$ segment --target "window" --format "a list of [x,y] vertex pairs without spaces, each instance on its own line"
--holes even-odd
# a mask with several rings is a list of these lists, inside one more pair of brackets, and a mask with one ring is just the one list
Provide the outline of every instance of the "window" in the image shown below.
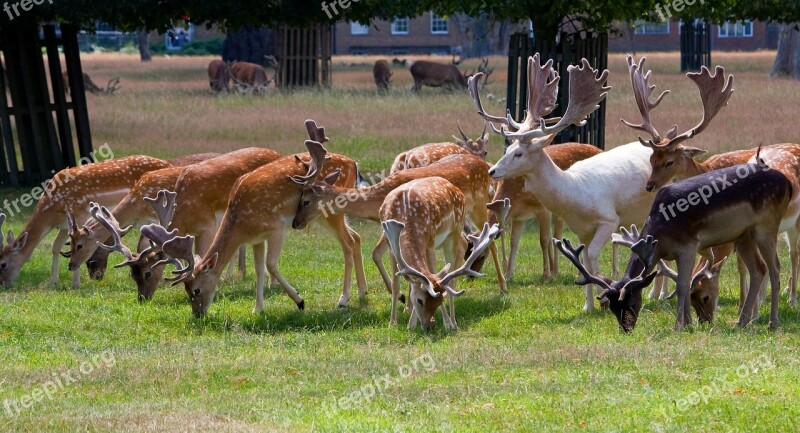
[[368,25],[364,25],[357,22],[351,22],[350,27],[351,31],[351,35],[367,35],[369,31],[369,27]]
[[395,35],[407,35],[409,32],[409,22],[408,18],[394,18],[391,23],[391,33]]
[[445,35],[449,33],[449,21],[447,18],[441,17],[432,12],[431,12],[430,16],[431,22],[431,34],[438,35]]
[[634,22],[635,27],[634,32],[635,35],[662,35],[669,34],[670,30],[669,24],[670,25],[669,21],[663,22],[651,22],[640,20]]
[[753,37],[753,23],[749,19],[744,21],[732,22],[726,22],[719,25],[719,37],[722,38],[747,37]]

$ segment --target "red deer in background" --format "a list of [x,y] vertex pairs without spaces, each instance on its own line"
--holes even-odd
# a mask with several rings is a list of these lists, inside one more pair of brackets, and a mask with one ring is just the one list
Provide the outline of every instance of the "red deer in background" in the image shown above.
[[215,91],[226,91],[229,89],[230,77],[230,68],[228,64],[221,60],[217,59],[211,61],[208,66],[208,75],[210,88]]
[[379,91],[384,91],[388,90],[388,86],[392,75],[388,62],[384,60],[379,60],[374,63],[373,69],[373,74],[376,85]]
[[462,88],[467,88],[467,77],[461,73],[456,66],[437,63],[428,61],[421,60],[413,63],[410,69],[414,82],[414,91],[417,92],[425,85],[433,87],[451,87],[456,86]]
[[235,62],[230,69],[230,73],[234,84],[238,90],[248,93],[255,91],[262,92],[266,90],[268,85],[273,79],[267,79],[266,73],[263,67],[257,64],[246,62]]

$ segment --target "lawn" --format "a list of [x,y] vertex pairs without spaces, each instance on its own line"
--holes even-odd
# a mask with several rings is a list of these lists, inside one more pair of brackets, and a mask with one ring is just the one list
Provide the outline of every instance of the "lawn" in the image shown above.
[[[137,303],[135,289],[125,270],[110,269],[102,281],[89,281],[84,271],[81,289],[71,290],[64,262],[59,285],[48,284],[52,234],[43,242],[13,287],[0,292],[0,431],[118,432],[381,431],[562,431],[751,432],[796,431],[800,422],[800,359],[797,355],[800,315],[782,295],[778,331],[767,331],[765,303],[760,320],[743,330],[734,327],[739,284],[734,265],[723,271],[721,300],[715,323],[674,332],[674,301],[647,301],[634,333],[622,334],[609,311],[582,312],[583,291],[574,285],[574,269],[562,258],[560,277],[544,282],[534,223],[529,224],[508,296],[499,294],[493,269],[487,265],[485,278],[460,283],[467,292],[457,300],[458,332],[443,332],[440,319],[432,332],[406,331],[407,313],[401,313],[399,327],[388,327],[390,300],[369,257],[380,231],[376,224],[355,219],[351,224],[362,236],[369,291],[366,300],[352,299],[349,308],[335,308],[341,287],[343,263],[338,243],[318,226],[288,235],[280,262],[281,272],[305,297],[306,311],[299,312],[277,285],[267,291],[264,314],[253,314],[255,278],[250,253],[247,276],[223,281],[206,319],[193,319],[183,288],[162,286],[151,302]],[[168,157],[190,152],[223,151],[249,146],[267,146],[286,153],[302,151],[304,118],[314,118],[327,129],[330,150],[354,157],[366,173],[384,170],[399,151],[427,142],[448,140],[458,119],[469,135],[478,134],[481,124],[466,93],[429,90],[411,97],[409,72],[395,69],[394,88],[387,96],[376,96],[370,72],[372,59],[334,58],[334,88],[259,96],[211,95],[204,77],[208,58],[159,58],[141,65],[134,56],[85,55],[84,67],[99,84],[121,75],[123,89],[113,97],[88,96],[95,147],[107,143],[117,156],[139,153]],[[693,145],[715,152],[769,143],[800,141],[795,122],[800,112],[800,83],[766,77],[774,52],[717,55],[714,59],[736,75],[736,92],[729,105]],[[648,57],[658,89],[673,89],[653,118],[657,125],[694,126],[702,113],[695,87],[678,72],[678,54],[659,52]],[[637,133],[619,124],[619,116],[638,121],[622,55],[611,56],[607,143],[612,146],[635,140]],[[497,69],[483,94],[493,93],[496,100],[485,102],[495,114],[503,111],[503,59],[491,59]],[[29,211],[5,223],[17,234]],[[28,190],[2,189],[0,199],[14,199]],[[501,154],[500,140],[493,136],[489,161]],[[610,272],[610,249],[604,257],[605,272]],[[785,246],[781,251],[784,270],[789,266]]]

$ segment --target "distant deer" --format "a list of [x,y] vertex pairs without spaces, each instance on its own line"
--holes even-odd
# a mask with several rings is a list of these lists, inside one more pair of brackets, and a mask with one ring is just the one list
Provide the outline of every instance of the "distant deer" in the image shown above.
[[225,62],[216,58],[210,62],[207,69],[210,88],[215,91],[228,91],[231,78],[230,73],[230,66]]
[[392,74],[388,62],[384,60],[379,60],[374,63],[373,69],[373,74],[375,82],[379,92],[382,91],[387,91],[390,81]]
[[[122,87],[119,86],[120,78],[118,77],[113,78],[108,81],[106,88],[101,88],[94,83],[89,75],[84,71],[82,75],[85,90],[93,94],[113,94]],[[67,71],[63,71],[62,76],[66,94],[70,95],[70,88],[68,75]]]
[[237,61],[230,68],[230,74],[233,82],[238,91],[246,93],[261,93],[266,91],[270,82],[274,81],[274,76],[270,79],[267,78],[264,68],[260,65],[252,63]]
[[414,82],[413,91],[418,92],[423,86],[438,87],[454,87],[467,88],[467,78],[455,65],[449,65],[428,61],[421,60],[413,63],[409,69]]

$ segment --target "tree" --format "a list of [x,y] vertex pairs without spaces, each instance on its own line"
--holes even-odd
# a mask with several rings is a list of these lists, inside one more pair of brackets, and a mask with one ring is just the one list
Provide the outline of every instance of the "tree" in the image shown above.
[[146,30],[139,30],[138,35],[138,47],[140,55],[141,62],[148,62],[152,60],[149,44],[148,33]]

